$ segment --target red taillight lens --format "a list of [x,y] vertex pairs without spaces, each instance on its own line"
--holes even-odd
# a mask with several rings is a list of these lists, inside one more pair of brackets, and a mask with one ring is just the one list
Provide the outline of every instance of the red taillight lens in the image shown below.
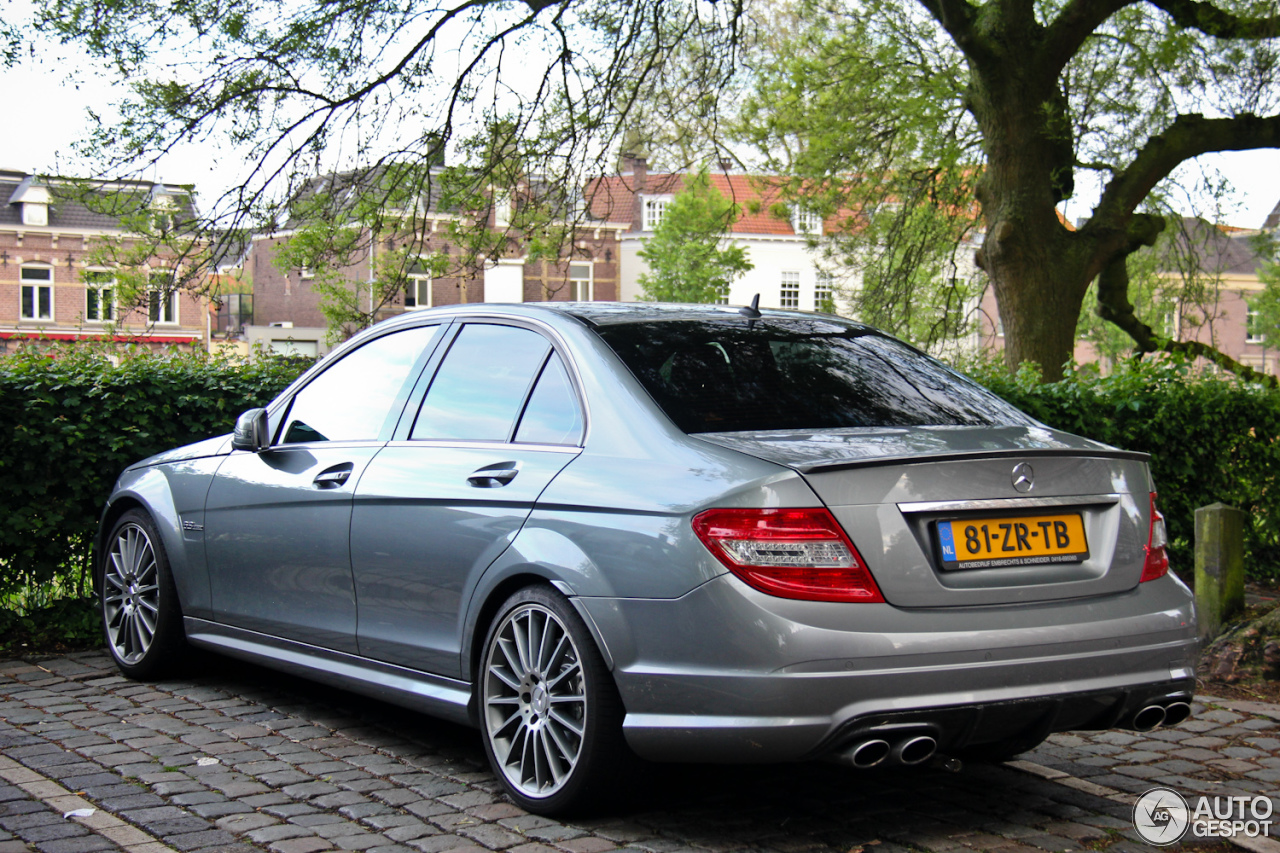
[[693,518],[693,530],[714,555],[739,578],[757,590],[784,598],[818,601],[880,603],[884,600],[863,560],[829,511],[823,507],[793,509],[715,509],[706,511]]
[[1169,566],[1169,560],[1166,552],[1167,534],[1164,517],[1158,510],[1156,506],[1157,494],[1153,491],[1150,495],[1150,516],[1149,539],[1145,549],[1146,557],[1140,582],[1145,582],[1162,577],[1167,573]]

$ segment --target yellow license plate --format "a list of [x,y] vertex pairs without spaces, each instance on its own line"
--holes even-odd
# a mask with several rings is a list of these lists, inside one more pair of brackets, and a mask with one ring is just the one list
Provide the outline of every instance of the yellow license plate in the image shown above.
[[970,569],[1075,562],[1087,559],[1089,554],[1082,518],[1078,512],[1052,515],[937,521],[937,536],[942,565],[946,569]]

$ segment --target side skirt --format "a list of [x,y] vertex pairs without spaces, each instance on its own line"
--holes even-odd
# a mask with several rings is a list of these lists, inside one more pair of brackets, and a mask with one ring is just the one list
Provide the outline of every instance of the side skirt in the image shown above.
[[477,726],[468,708],[472,697],[471,684],[327,649],[192,617],[184,617],[186,639],[193,645],[233,657],[251,661],[314,681],[354,692],[467,726]]

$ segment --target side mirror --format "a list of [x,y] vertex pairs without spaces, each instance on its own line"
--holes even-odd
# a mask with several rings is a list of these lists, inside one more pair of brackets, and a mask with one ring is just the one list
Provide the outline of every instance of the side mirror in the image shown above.
[[270,443],[268,419],[266,408],[256,408],[247,411],[240,415],[235,426],[232,443],[232,448],[238,450],[245,450],[257,453],[267,449]]

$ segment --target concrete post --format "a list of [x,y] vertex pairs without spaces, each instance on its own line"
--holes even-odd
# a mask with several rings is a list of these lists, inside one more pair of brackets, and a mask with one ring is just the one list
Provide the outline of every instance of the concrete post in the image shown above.
[[1210,640],[1216,636],[1230,617],[1244,608],[1244,581],[1243,544],[1245,512],[1218,502],[1195,510],[1195,590],[1199,635],[1202,640]]

